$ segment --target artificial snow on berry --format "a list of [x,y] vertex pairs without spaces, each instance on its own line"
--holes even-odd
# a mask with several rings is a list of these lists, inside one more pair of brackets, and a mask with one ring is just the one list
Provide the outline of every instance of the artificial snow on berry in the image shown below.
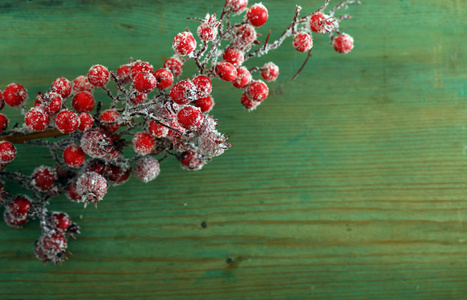
[[53,115],[60,111],[62,107],[62,96],[59,94],[55,92],[51,92],[49,93],[40,93],[36,99],[34,106],[36,107],[40,107],[49,115]]
[[105,195],[107,191],[107,181],[103,176],[93,172],[86,172],[81,175],[78,179],[76,185],[76,191],[81,197],[81,202],[85,202],[85,206],[90,202],[96,203],[96,201],[102,200]]
[[55,123],[55,127],[61,132],[65,134],[68,134],[77,130],[79,125],[79,119],[77,115],[73,112],[69,110],[61,110],[63,111],[59,112],[56,118]]
[[183,169],[190,170],[195,170],[193,171],[200,170],[204,165],[205,161],[196,153],[192,151],[187,151],[182,153],[179,157],[180,163],[181,161],[181,166]]
[[248,4],[248,0],[226,0],[226,7],[231,9],[232,12],[236,14],[240,14],[241,13],[246,9]]
[[234,67],[238,67],[242,64],[244,60],[244,56],[243,52],[235,48],[230,48],[226,50],[225,50],[223,54],[223,59],[228,62],[232,64]]
[[71,220],[67,213],[61,212],[53,212],[51,216],[51,221],[55,228],[56,229],[60,231],[64,232],[69,228],[71,224]]
[[133,147],[135,152],[140,155],[146,155],[152,152],[155,148],[155,141],[153,137],[149,133],[145,132],[137,132],[133,138],[132,141]]
[[78,114],[79,122],[78,130],[82,132],[87,131],[92,128],[93,124],[94,124],[94,120],[92,116],[88,113],[85,112]]
[[133,168],[133,174],[140,180],[146,183],[155,179],[160,173],[160,168],[158,160],[156,159],[152,156],[144,156],[138,160]]
[[165,68],[157,69],[154,73],[154,78],[155,76],[157,82],[156,87],[158,89],[165,89],[171,86],[173,82],[173,77],[174,77],[171,71]]
[[68,97],[71,93],[72,87],[71,83],[68,79],[64,78],[57,78],[52,84],[52,91],[57,93],[61,95],[62,98],[64,98]]
[[138,74],[142,72],[145,73],[152,73],[154,72],[154,68],[153,67],[150,63],[139,60],[136,60],[132,65],[130,71],[131,78],[134,79]]
[[102,127],[106,130],[111,133],[113,133],[117,132],[120,127],[120,124],[116,123],[116,122],[120,117],[119,113],[116,110],[112,109],[107,109],[102,112],[99,117],[99,121],[101,122]]
[[268,81],[275,81],[277,78],[279,74],[279,69],[277,65],[276,65],[272,62],[267,62],[261,69],[261,74],[262,78]]
[[110,74],[108,70],[105,66],[99,65],[94,65],[89,69],[88,74],[88,80],[93,86],[98,87],[102,87],[106,86],[110,79]]
[[247,93],[249,98],[254,101],[260,102],[266,99],[268,95],[269,91],[269,90],[266,84],[260,80],[252,82],[247,88],[246,91]]
[[33,131],[41,131],[45,130],[48,126],[49,122],[49,117],[47,113],[41,108],[39,107],[33,107],[26,113],[25,118],[25,123],[28,128]]
[[117,70],[117,77],[121,82],[123,84],[127,84],[131,82],[131,68],[129,64],[124,64],[126,65],[121,65]]
[[313,46],[313,41],[311,35],[310,35],[306,33],[300,33],[295,36],[293,41],[293,45],[296,50],[300,52],[306,52],[310,50]]
[[63,156],[64,159],[66,164],[72,167],[76,167],[80,166],[84,163],[85,159],[85,154],[82,148],[76,144],[72,144],[72,145],[67,146],[64,151]]
[[241,68],[237,68],[237,74],[236,78],[232,81],[232,85],[237,88],[245,88],[250,84],[252,80],[252,76],[251,74],[246,67],[239,67]]
[[220,133],[216,131],[213,131],[205,133],[198,138],[198,145],[201,152],[205,155],[209,157],[213,157],[221,155],[230,145],[226,143],[226,138]]
[[16,155],[16,149],[12,143],[8,141],[0,141],[0,163],[3,164],[9,163],[14,160],[14,159]]
[[177,120],[180,125],[184,128],[188,130],[195,130],[202,124],[203,116],[201,110],[197,107],[187,105],[180,110],[177,115]]
[[197,75],[192,81],[192,82],[195,86],[198,96],[204,96],[210,94],[212,90],[212,85],[211,81],[208,76],[202,75]]
[[83,134],[81,138],[80,145],[84,152],[89,156],[95,158],[99,158],[108,160],[112,160],[117,158],[120,154],[111,135],[108,134],[101,130],[97,129],[91,129]]
[[248,97],[246,92],[245,91],[242,95],[240,100],[242,104],[248,111],[252,111],[256,109],[261,103],[261,102],[254,101],[252,100]]
[[94,86],[91,84],[89,82],[87,77],[83,75],[81,75],[74,79],[72,85],[72,89],[75,93],[83,91],[86,91],[92,94],[94,90]]
[[140,72],[134,79],[134,86],[137,91],[141,93],[149,93],[153,91],[156,86],[157,82],[155,76],[151,73]]
[[247,24],[238,28],[236,32],[236,40],[235,44],[237,48],[242,49],[243,49],[250,45],[256,40],[257,36],[256,30],[255,30],[253,26]]
[[6,104],[7,104],[12,107],[17,107],[22,106],[25,102],[27,98],[27,91],[22,85],[14,83],[10,83],[5,89],[3,93],[3,98]]
[[182,73],[183,63],[179,58],[175,57],[170,57],[172,58],[169,58],[164,62],[163,67],[169,69],[175,78],[176,77],[177,77]]
[[147,99],[147,94],[143,93],[137,93],[133,95],[132,96],[130,100],[132,104],[136,105],[144,103]]
[[191,32],[186,31],[178,34],[176,36],[173,41],[173,43],[172,47],[174,50],[176,54],[183,56],[183,55],[187,55],[194,51],[196,47],[196,41],[191,33]]
[[334,38],[333,41],[333,46],[335,50],[339,53],[346,54],[350,52],[353,48],[354,44],[354,39],[349,35],[345,33],[343,33]]
[[330,33],[334,31],[335,31],[338,26],[339,22],[335,17],[329,16],[325,14],[322,12],[315,12],[310,18],[309,25],[311,30],[314,32],[319,33]]
[[166,136],[169,130],[168,128],[164,126],[157,123],[156,121],[152,120],[151,120],[148,127],[148,132],[152,135],[156,137],[161,138]]
[[247,19],[250,23],[251,24],[256,27],[259,27],[265,24],[268,18],[268,11],[265,6],[260,3],[259,3],[252,5],[248,10],[246,15]]
[[38,167],[33,171],[32,176],[32,185],[38,189],[40,191],[47,191],[52,187],[54,183],[57,178],[56,170],[54,168],[47,166],[42,165]]
[[212,110],[212,109],[214,105],[214,101],[212,97],[213,96],[208,95],[207,96],[200,98],[199,97],[196,101],[195,99],[194,105],[199,108],[200,108],[202,113],[207,113]]
[[225,81],[233,81],[237,76],[237,70],[231,63],[224,61],[216,64],[215,68],[215,72],[219,77],[221,79]]
[[216,20],[216,13],[211,16],[207,13],[205,18],[202,22],[201,20],[201,25],[198,27],[197,32],[200,39],[207,42],[208,41],[213,41],[216,37],[218,32],[217,27],[222,23]]
[[197,98],[197,90],[195,85],[194,85],[192,81],[186,80],[181,80],[173,85],[170,92],[170,96],[175,103],[182,105],[188,104],[189,103]]

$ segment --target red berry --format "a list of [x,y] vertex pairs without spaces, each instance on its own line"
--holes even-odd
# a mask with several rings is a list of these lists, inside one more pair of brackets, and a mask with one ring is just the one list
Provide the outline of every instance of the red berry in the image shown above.
[[218,33],[217,28],[220,24],[221,23],[216,20],[216,15],[214,14],[211,16],[207,13],[205,20],[202,21],[200,26],[197,29],[198,36],[199,36],[201,40],[206,41],[212,41],[216,38],[217,34]]
[[64,234],[59,232],[54,232],[42,236],[40,240],[39,239],[39,244],[42,245],[42,248],[46,254],[50,256],[52,255],[56,255],[59,253],[66,251],[67,246],[67,242],[66,238]]
[[28,212],[31,206],[31,201],[27,196],[23,195],[16,195],[8,205],[7,208],[8,211],[14,218],[19,219],[24,219],[28,217]]
[[156,159],[152,156],[144,156],[138,160],[133,168],[133,172],[136,177],[140,180],[146,183],[155,179],[160,173],[160,168],[158,160]]
[[93,109],[95,104],[95,100],[92,94],[88,92],[84,91],[83,92],[79,92],[74,96],[72,101],[72,105],[75,111],[79,113],[84,112],[89,112]]
[[263,82],[259,80],[255,81],[248,86],[246,90],[247,93],[249,98],[254,101],[260,102],[266,99],[269,91],[267,85]]
[[258,4],[255,4],[249,8],[246,16],[248,20],[253,26],[258,27],[259,27],[265,24],[268,18],[268,11],[265,6],[260,3],[256,3]]
[[261,70],[261,74],[262,78],[268,81],[275,81],[277,78],[279,74],[279,70],[278,66],[271,62],[269,62],[264,65]]
[[93,117],[89,114],[84,112],[78,115],[79,121],[79,123],[78,130],[83,131],[81,132],[87,131],[92,128],[94,121]]
[[108,70],[105,66],[99,65],[94,65],[89,69],[88,74],[88,80],[93,86],[98,87],[102,87],[106,86],[110,79],[110,74]]
[[173,85],[170,92],[170,95],[173,101],[178,104],[183,105],[187,104],[196,99],[197,97],[196,88],[194,84],[190,81],[188,80],[181,80]]
[[194,51],[196,47],[196,41],[191,33],[191,32],[186,31],[178,34],[176,36],[173,41],[173,43],[172,47],[176,54],[181,55],[187,55]]
[[103,175],[106,167],[105,163],[101,160],[97,159],[91,159],[93,160],[88,160],[84,166],[83,171],[84,172],[93,172]]
[[6,104],[13,107],[17,107],[22,106],[25,102],[27,98],[27,92],[25,88],[22,85],[14,83],[10,83],[5,89],[3,93],[3,97]]
[[244,56],[243,52],[237,49],[233,48],[228,48],[230,49],[225,50],[223,54],[223,59],[228,62],[232,64],[234,67],[238,67],[242,64],[244,60]]
[[93,129],[84,133],[81,138],[80,145],[84,152],[91,157],[95,158],[99,158],[108,160],[112,160],[118,157],[120,153],[119,152],[111,135],[107,134],[102,131],[97,129]]
[[334,31],[337,27],[339,22],[336,18],[326,15],[322,12],[315,12],[310,18],[309,24],[310,28],[313,32],[320,33],[329,33]]
[[5,104],[5,102],[3,98],[3,94],[1,90],[0,91],[0,110],[2,110],[4,108]]
[[5,115],[0,113],[0,133],[2,133],[7,129],[9,124],[9,120]]
[[204,115],[203,120],[203,121],[200,127],[198,128],[197,133],[201,135],[202,134],[215,130],[217,125],[217,120],[213,119],[212,117],[208,115]]
[[131,82],[131,69],[129,64],[125,64],[127,65],[122,65],[118,68],[117,73],[117,77],[123,84],[127,84]]
[[257,102],[252,100],[247,96],[246,92],[244,92],[241,97],[241,99],[240,99],[243,106],[250,111],[252,111],[262,102]]
[[237,70],[236,69],[231,63],[227,62],[223,61],[225,62],[220,62],[216,64],[215,69],[216,74],[220,77],[219,78],[225,81],[232,81],[236,78],[237,74]]
[[81,196],[77,193],[76,188],[76,182],[72,182],[74,183],[71,183],[66,187],[65,194],[67,198],[71,201],[76,202],[80,202],[81,198]]
[[247,6],[248,2],[248,0],[226,0],[226,7],[230,8],[233,13],[239,14],[245,10]]
[[353,48],[354,39],[349,35],[344,33],[339,35],[333,40],[333,46],[335,50],[339,53],[348,54]]
[[300,52],[305,52],[309,51],[312,48],[313,44],[312,36],[306,33],[300,33],[295,36],[293,41],[293,45],[297,51],[298,50]]
[[42,108],[38,107],[33,107],[26,113],[25,118],[25,123],[28,128],[33,131],[41,131],[45,130],[48,126],[49,122],[49,119],[48,115]]
[[90,84],[87,77],[82,75],[73,80],[72,89],[75,93],[83,91],[86,91],[92,94],[94,90],[94,86]]
[[61,95],[55,92],[51,92],[51,93],[42,94],[42,93],[39,94],[34,104],[35,107],[41,107],[44,111],[46,113],[49,115],[53,115],[60,111],[62,107],[62,99]]
[[155,111],[157,116],[161,118],[169,121],[175,118],[178,111],[179,111],[180,107],[178,104],[172,101],[167,101],[165,102],[161,101],[157,103],[156,104],[154,108]]
[[144,103],[147,99],[147,94],[143,93],[139,93],[135,95],[129,100],[135,105],[136,105]]
[[57,78],[52,84],[52,91],[57,93],[63,98],[64,98],[68,97],[71,93],[72,87],[71,83],[68,79],[64,78]]
[[210,111],[213,107],[214,106],[214,102],[213,98],[209,95],[206,96],[201,98],[198,98],[194,103],[195,106],[201,109],[201,112],[206,113]]
[[246,67],[239,67],[241,68],[237,68],[237,76],[232,82],[233,86],[237,88],[244,88],[248,86],[251,82],[252,80],[252,76],[251,74]]
[[118,185],[125,183],[129,178],[131,174],[131,170],[129,169],[124,169],[120,166],[112,163],[108,163],[105,168],[104,171],[103,176],[111,183],[115,186]]
[[257,36],[256,30],[255,30],[253,26],[246,24],[248,25],[244,25],[237,29],[236,36],[237,36],[236,45],[239,49],[243,49],[254,42],[256,40]]
[[103,176],[93,172],[86,172],[81,175],[78,179],[76,185],[76,191],[81,197],[82,202],[86,204],[91,201],[95,203],[97,201],[102,200],[105,195],[107,191],[107,181]]
[[61,132],[65,134],[67,134],[73,132],[77,130],[79,125],[79,119],[77,115],[73,112],[69,110],[61,110],[63,111],[59,112],[56,118],[55,123],[56,128]]
[[141,93],[149,93],[153,91],[157,83],[155,76],[151,73],[141,72],[134,77],[134,86],[137,91]]
[[198,139],[198,145],[201,152],[205,155],[209,157],[213,157],[221,155],[228,147],[228,144],[226,144],[226,138],[220,133],[216,131],[213,131],[202,134]]
[[133,79],[140,73],[142,72],[145,73],[152,73],[154,72],[154,68],[153,67],[150,63],[138,60],[132,64],[130,72],[132,80]]
[[61,212],[53,212],[51,217],[51,221],[55,228],[61,231],[66,231],[71,224],[71,220],[69,216],[65,213]]
[[156,87],[156,88],[161,89],[165,89],[171,86],[173,82],[173,76],[172,72],[165,68],[162,68],[155,71],[154,74],[155,77],[157,82]]
[[66,147],[64,151],[63,156],[64,159],[66,164],[72,167],[77,167],[83,164],[85,160],[85,154],[81,147],[77,145],[73,144]]
[[177,120],[180,125],[184,128],[188,130],[195,130],[202,124],[203,116],[200,109],[196,107],[190,106],[185,106],[178,112],[177,116]]
[[19,228],[23,226],[28,220],[28,215],[26,214],[24,218],[17,218],[11,214],[8,210],[5,210],[4,213],[4,220],[6,224],[10,227],[15,228]]
[[167,135],[169,129],[166,127],[157,123],[156,121],[152,120],[151,120],[148,127],[148,132],[152,135],[159,138],[164,137]]
[[179,157],[179,159],[181,163],[182,168],[188,170],[199,170],[203,167],[204,163],[204,162],[195,152],[189,151],[187,151],[182,153]]
[[15,158],[16,154],[16,149],[12,143],[7,141],[0,141],[0,163],[3,164],[9,163]]
[[212,90],[212,85],[211,81],[207,76],[203,75],[198,75],[200,76],[196,76],[192,81],[196,88],[196,90],[199,96],[202,96],[210,94]]
[[183,62],[179,59],[176,57],[170,57],[172,58],[168,58],[164,63],[163,67],[169,69],[173,75],[174,77],[178,77],[182,72]]
[[132,140],[133,148],[136,153],[140,155],[146,155],[152,152],[155,148],[155,142],[154,137],[151,136],[151,134],[144,132],[137,132],[133,138]]
[[171,128],[176,130],[178,131],[176,131],[169,129],[167,136],[168,138],[172,139],[175,137],[179,137],[180,135],[179,131],[180,132],[183,134],[185,131],[186,130],[182,127],[180,125],[177,121],[178,120],[174,119],[167,125]]
[[47,191],[52,187],[54,183],[57,178],[56,170],[53,168],[46,166],[43,165],[38,167],[33,171],[32,176],[32,183],[38,190],[43,191]]
[[[106,130],[111,133],[113,133],[117,132],[120,127],[119,123],[115,123],[120,117],[119,113],[116,110],[112,109],[107,109],[102,112],[99,117],[99,121],[101,122],[102,127]],[[109,124],[109,123],[113,123],[114,124]]]

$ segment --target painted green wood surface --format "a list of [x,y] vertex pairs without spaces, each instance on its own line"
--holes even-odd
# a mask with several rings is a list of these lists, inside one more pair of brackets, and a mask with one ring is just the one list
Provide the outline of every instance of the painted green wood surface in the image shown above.
[[[281,67],[281,77],[271,85],[271,95],[257,111],[248,114],[239,103],[240,92],[219,81],[215,82],[214,96],[217,104],[213,113],[220,121],[220,130],[232,136],[233,148],[197,173],[182,171],[175,161],[164,161],[161,175],[155,182],[145,185],[132,178],[128,184],[111,189],[97,210],[70,203],[63,198],[53,199],[51,209],[67,211],[83,228],[78,240],[70,242],[71,259],[61,266],[43,265],[33,257],[32,246],[39,233],[37,221],[28,224],[24,230],[13,230],[0,223],[0,298],[82,299],[87,298],[228,299],[467,299],[467,180],[465,148],[467,144],[466,6],[463,0],[367,0],[364,6],[351,8],[354,19],[343,23],[342,30],[355,36],[356,47],[350,55],[343,56],[332,51],[325,37],[315,35],[315,50],[311,61],[295,82],[288,82],[305,58],[288,44],[255,61],[258,65],[272,59]],[[73,78],[86,72],[91,64],[101,63],[114,69],[132,57],[150,61],[157,66],[172,53],[170,44],[174,35],[188,26],[193,32],[198,24],[183,19],[192,16],[203,17],[206,12],[220,12],[223,1],[74,1],[46,0],[13,1],[1,0],[0,5],[0,90],[13,81],[27,85],[30,95],[45,90],[58,75]],[[261,32],[272,27],[272,38],[277,37],[294,15],[294,1],[265,0],[271,18]],[[50,163],[41,149],[19,147],[18,157],[13,166],[29,172],[39,163]],[[323,1],[301,0],[305,12],[318,9]],[[7,108],[6,113],[15,115],[12,122],[22,120],[18,112]],[[194,68],[192,64],[184,71],[188,76]]]

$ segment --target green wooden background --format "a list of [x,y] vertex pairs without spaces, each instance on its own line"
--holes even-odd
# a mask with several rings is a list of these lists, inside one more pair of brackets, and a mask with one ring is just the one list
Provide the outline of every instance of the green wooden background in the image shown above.
[[[343,22],[341,29],[355,37],[355,49],[350,55],[339,55],[332,50],[325,37],[316,35],[313,58],[295,82],[289,81],[306,57],[293,49],[290,41],[280,49],[247,64],[251,66],[273,60],[282,70],[277,82],[270,85],[271,95],[257,111],[248,114],[239,103],[240,91],[216,80],[213,94],[217,104],[212,114],[220,120],[219,130],[230,135],[234,146],[199,172],[182,171],[175,160],[164,161],[161,176],[154,182],[146,185],[132,178],[128,184],[111,189],[97,210],[92,207],[85,209],[62,198],[53,199],[51,208],[68,212],[83,228],[78,240],[69,242],[72,258],[61,266],[43,265],[33,257],[32,246],[40,231],[36,220],[19,231],[0,224],[0,298],[84,299],[88,298],[229,299],[467,299],[467,174],[466,169],[467,125],[466,8],[464,0],[367,0],[363,6],[349,9],[356,18]],[[92,64],[100,63],[115,69],[131,57],[150,61],[157,67],[172,53],[171,46],[172,37],[187,26],[194,32],[198,24],[184,17],[203,17],[206,12],[220,12],[223,1],[122,1],[0,0],[0,90],[11,82],[23,83],[32,95],[47,89],[57,76],[72,78],[85,73]],[[271,18],[261,31],[264,35],[270,27],[275,38],[293,17],[295,1],[263,0]],[[12,168],[19,168],[28,173],[39,163],[51,163],[42,149],[22,146]],[[323,0],[300,0],[305,12],[321,7]],[[6,108],[13,121],[22,120],[18,111]],[[195,68],[189,64],[183,74],[190,75]],[[21,192],[12,185],[11,192]]]

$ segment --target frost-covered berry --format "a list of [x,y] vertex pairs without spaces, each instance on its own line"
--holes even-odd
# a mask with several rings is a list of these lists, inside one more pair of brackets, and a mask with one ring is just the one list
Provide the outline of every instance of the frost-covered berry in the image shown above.
[[226,138],[220,133],[216,131],[210,131],[212,132],[207,132],[198,138],[198,145],[201,152],[205,155],[209,157],[213,157],[221,155],[229,146],[226,142]]
[[137,132],[134,136],[132,140],[133,148],[136,153],[140,155],[146,155],[152,152],[155,148],[155,142],[154,137],[150,134],[146,132]]
[[195,86],[198,96],[204,96],[210,94],[212,90],[212,85],[211,81],[208,76],[202,75],[197,75],[192,81],[192,82]]
[[300,33],[294,36],[293,45],[296,50],[300,52],[306,52],[310,50],[313,46],[313,41],[311,35],[310,35],[306,33]]
[[179,156],[179,160],[183,169],[190,170],[200,170],[204,165],[205,161],[200,158],[200,156],[196,153],[192,151],[187,151],[185,152],[184,152]]
[[223,59],[228,62],[232,64],[234,67],[238,67],[242,64],[244,60],[244,56],[243,52],[235,48],[228,48],[230,49],[226,49],[223,54]]
[[189,103],[197,98],[197,91],[195,86],[192,81],[186,80],[181,80],[173,85],[170,92],[170,96],[175,103],[182,105],[188,104]]
[[105,66],[99,65],[94,65],[89,69],[88,74],[88,80],[93,86],[98,87],[102,87],[106,86],[110,79],[110,74],[108,70]]
[[230,8],[233,13],[238,14],[242,13],[246,8],[248,4],[248,0],[226,0],[226,7]]
[[155,77],[152,73],[140,72],[134,79],[134,86],[137,91],[141,93],[149,93],[153,91],[156,86],[157,82]]
[[156,121],[152,120],[151,120],[148,127],[148,131],[152,136],[160,138],[165,137],[167,134],[169,129],[166,127],[157,123]]
[[235,45],[240,49],[243,49],[254,42],[256,40],[257,36],[257,35],[256,31],[252,25],[246,24],[237,29],[236,35],[237,37]]
[[269,91],[269,90],[266,84],[260,80],[252,82],[247,88],[246,91],[247,93],[249,98],[254,101],[260,102],[266,99],[268,95]]
[[196,47],[196,41],[191,33],[191,32],[186,31],[178,34],[174,38],[172,47],[176,54],[183,56],[183,55],[187,55],[194,51]]
[[93,172],[97,173],[103,176],[106,168],[106,164],[103,160],[97,159],[87,160],[83,168],[83,172]]
[[268,11],[265,6],[260,3],[259,3],[252,5],[248,10],[246,15],[247,19],[250,23],[251,24],[256,27],[259,27],[265,24],[268,18]]
[[32,182],[33,186],[37,188],[40,191],[47,191],[52,187],[54,183],[57,178],[57,174],[55,169],[51,167],[42,165],[38,167],[33,171],[32,176]]
[[120,185],[126,182],[129,178],[131,174],[131,170],[125,165],[116,164],[112,163],[107,163],[102,174],[107,181],[114,186]]
[[275,81],[277,78],[279,74],[279,69],[277,65],[276,65],[272,62],[267,62],[261,69],[261,74],[262,78],[268,81]]
[[42,247],[42,249],[48,257],[53,256],[66,251],[67,246],[67,242],[66,238],[64,234],[60,232],[53,232],[52,230],[52,232],[42,235],[40,239],[39,238],[39,243]]
[[63,111],[59,112],[56,118],[55,123],[55,127],[61,132],[65,134],[67,134],[73,132],[77,130],[79,125],[79,119],[77,115],[73,112],[69,110],[61,110]]
[[89,114],[85,112],[78,114],[79,122],[78,130],[83,132],[88,130],[91,129],[94,123],[94,121],[93,117]]
[[232,81],[236,78],[237,74],[237,70],[236,69],[231,63],[224,61],[216,64],[215,68],[215,72],[219,77],[221,79],[225,81]]
[[185,106],[178,112],[177,116],[177,120],[180,125],[184,128],[188,130],[195,130],[202,124],[203,116],[201,111],[198,107],[190,106]]
[[117,70],[117,77],[123,84],[127,84],[131,82],[131,68],[129,64],[124,64],[126,65],[121,65]]
[[68,97],[71,93],[72,87],[71,83],[68,79],[64,78],[57,78],[52,84],[52,91],[57,93],[61,95],[62,98],[64,98]]
[[45,130],[48,126],[49,122],[49,117],[47,113],[41,108],[39,107],[33,107],[26,113],[25,118],[25,123],[28,128],[33,131],[41,131]]
[[28,217],[28,213],[31,206],[31,199],[28,197],[24,195],[16,195],[6,207],[6,209],[10,215],[16,219],[24,219]]
[[120,116],[118,112],[116,110],[112,109],[107,109],[102,112],[99,116],[99,120],[101,123],[102,127],[106,130],[111,133],[115,133],[119,130],[120,126],[116,121],[118,120]]
[[176,77],[177,77],[182,73],[183,63],[179,58],[175,57],[170,57],[172,58],[169,58],[164,62],[163,67],[169,69],[175,78]]
[[213,41],[216,37],[218,32],[217,28],[220,24],[220,22],[216,20],[216,13],[211,16],[208,14],[206,14],[205,20],[201,21],[201,25],[197,28],[197,33],[201,40],[206,41]]
[[160,168],[158,160],[156,159],[152,156],[144,156],[136,162],[135,166],[133,168],[133,174],[140,180],[146,183],[155,179],[160,173]]
[[217,125],[217,120],[213,119],[210,115],[204,115],[202,124],[201,125],[198,129],[197,132],[199,135],[212,131],[214,131]]
[[80,202],[81,200],[81,196],[77,193],[76,188],[76,182],[71,182],[73,183],[68,184],[65,190],[65,195],[70,201],[75,202]]
[[329,33],[335,31],[338,26],[339,22],[335,17],[329,16],[325,14],[322,12],[315,12],[310,18],[309,25],[311,30],[314,32],[319,33]]
[[179,111],[180,107],[178,104],[172,101],[167,101],[165,102],[161,101],[157,103],[156,104],[154,108],[155,114],[159,117],[165,120],[169,121],[175,118],[178,111]]
[[59,94],[55,92],[50,92],[52,93],[39,94],[34,104],[35,107],[40,107],[49,115],[53,115],[59,112],[62,107],[62,96]]
[[9,124],[9,120],[5,115],[0,113],[0,133],[2,133],[7,129]]
[[197,98],[199,99],[195,100],[194,105],[199,108],[200,108],[202,113],[205,113],[210,112],[214,105],[214,101],[213,98],[209,95],[206,96],[201,98]]
[[[170,139],[173,139],[174,137],[178,137],[182,134],[185,133],[185,129],[178,123],[176,119],[173,119],[168,125],[171,129],[170,128],[166,136]],[[171,130],[174,129],[176,130]]]
[[16,155],[16,149],[12,143],[8,141],[0,141],[0,163],[3,164],[9,163],[14,160],[14,159]]
[[72,104],[74,110],[79,113],[85,112],[89,112],[94,108],[95,102],[94,96],[90,93],[85,91],[81,92],[79,92],[73,97]]
[[144,103],[147,99],[147,94],[143,93],[139,93],[132,95],[132,98],[130,100],[132,104],[136,105]]
[[237,88],[245,88],[250,84],[252,80],[252,76],[251,74],[246,67],[239,67],[241,68],[237,68],[237,74],[236,78],[232,81],[232,85]]
[[93,172],[86,172],[81,175],[78,179],[76,185],[76,191],[81,197],[81,202],[84,202],[86,206],[90,202],[96,203],[96,201],[102,200],[105,195],[107,191],[107,181],[103,176]]
[[171,71],[165,68],[157,69],[154,73],[154,78],[155,76],[157,82],[156,87],[158,89],[165,89],[171,86],[173,82],[173,77],[174,77]]
[[10,83],[5,89],[3,93],[3,98],[6,104],[7,104],[12,107],[17,107],[22,106],[25,102],[27,98],[27,91],[22,85],[14,83]]
[[351,36],[345,33],[343,33],[339,35],[333,40],[333,46],[335,50],[339,53],[346,54],[350,52],[353,48],[354,40]]
[[56,229],[60,231],[64,232],[69,228],[71,224],[71,220],[67,213],[61,212],[53,212],[51,216],[51,221],[55,228]]
[[252,100],[248,97],[246,92],[245,91],[242,95],[240,100],[243,106],[250,111],[252,111],[256,109],[261,103],[262,102],[257,102]]
[[23,226],[28,220],[28,216],[26,213],[25,217],[21,218],[17,218],[15,217],[6,209],[4,212],[4,220],[6,224],[10,227],[15,228],[19,228]]
[[84,163],[85,159],[85,154],[82,148],[76,144],[72,144],[72,145],[67,146],[64,151],[63,156],[64,159],[66,164],[72,167],[76,167],[80,166]]
[[145,73],[152,73],[154,72],[154,68],[153,67],[150,63],[139,60],[136,60],[132,65],[130,71],[131,78],[134,79],[138,74],[142,72]]
[[89,156],[93,158],[98,158],[108,160],[112,160],[117,158],[120,154],[115,144],[115,142],[112,136],[98,129],[91,129],[83,134],[81,138],[80,145],[84,152]]
[[74,79],[72,83],[72,88],[73,92],[78,93],[76,92],[86,91],[92,94],[94,90],[94,86],[91,84],[89,82],[87,77],[83,75],[81,75]]

